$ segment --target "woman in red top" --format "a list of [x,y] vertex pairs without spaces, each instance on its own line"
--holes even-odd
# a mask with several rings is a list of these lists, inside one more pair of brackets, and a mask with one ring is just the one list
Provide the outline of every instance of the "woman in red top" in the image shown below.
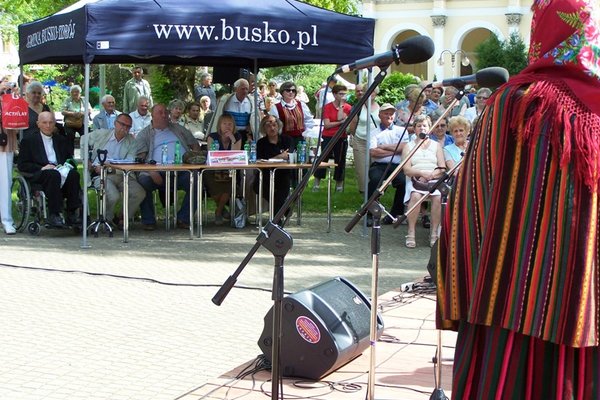
[[[325,105],[322,115],[324,128],[322,135],[323,139],[322,146],[323,150],[335,134],[340,126],[345,122],[351,110],[351,106],[346,101],[347,91],[347,87],[343,85],[336,85],[331,89],[334,96],[334,101]],[[330,157],[333,157],[336,164],[334,172],[334,178],[336,181],[336,191],[341,192],[343,189],[346,156],[348,145],[346,132],[344,132],[333,148]],[[325,169],[320,169],[316,171],[313,187],[313,191],[318,191],[320,182],[325,176]]]

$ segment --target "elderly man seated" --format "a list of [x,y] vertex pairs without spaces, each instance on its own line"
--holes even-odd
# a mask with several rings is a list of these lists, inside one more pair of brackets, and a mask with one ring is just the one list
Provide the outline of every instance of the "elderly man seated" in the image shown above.
[[[404,129],[394,124],[396,110],[394,106],[386,102],[380,107],[379,112],[380,125],[378,130],[372,133],[369,148],[369,152],[372,161],[369,171],[368,194],[369,198],[373,194],[383,179],[387,179],[393,170],[398,166],[401,161],[402,150],[408,141],[408,135],[403,133]],[[390,214],[395,217],[404,214],[405,177],[403,173],[399,173],[392,182],[392,186],[396,189]],[[386,216],[383,221],[384,225],[393,222]],[[391,161],[391,167],[387,167]]]
[[[137,157],[149,161],[160,161],[162,157],[162,149],[165,145],[167,149],[167,158],[169,162],[173,162],[175,153],[176,143],[179,143],[182,155],[189,150],[199,151],[200,147],[197,141],[189,130],[180,125],[170,122],[166,106],[162,104],[156,104],[152,110],[152,123],[141,131],[136,137],[136,149]],[[149,173],[141,173],[137,180],[145,190],[146,195],[140,206],[142,221],[145,230],[155,230],[156,222],[152,192],[158,189],[164,204],[165,189],[166,184],[165,173],[153,171]],[[177,214],[177,228],[189,229],[190,214],[189,209],[190,201],[189,184],[190,180],[189,173],[180,171],[177,175],[177,188],[185,191],[185,195],[180,209]]]
[[93,119],[93,130],[102,129],[113,129],[116,118],[121,112],[116,110],[116,103],[114,97],[110,95],[104,95],[101,100],[101,104],[103,108]]
[[63,208],[63,198],[66,198],[66,215],[65,220],[68,225],[77,225],[82,223],[79,211],[81,204],[80,194],[81,190],[80,183],[80,177],[76,168],[71,168],[63,179],[57,166],[65,164],[67,160],[73,157],[66,138],[55,133],[56,129],[54,114],[50,112],[43,112],[38,115],[37,130],[22,139],[20,146],[20,151],[18,159],[18,169],[27,176],[31,183],[40,184],[46,196],[49,213],[46,223],[50,226],[60,228],[65,225],[61,216]]
[[[129,132],[132,125],[132,118],[127,114],[120,114],[115,121],[115,128],[111,130],[105,129],[96,130],[91,133],[89,144],[92,150],[90,165],[93,185],[96,189],[101,190],[100,176],[101,167],[98,155],[99,150],[107,150],[106,160],[110,161],[134,160],[136,155],[135,138]],[[115,217],[114,210],[123,190],[123,179],[122,172],[116,175],[111,168],[107,167],[105,177],[104,187],[106,207],[105,212],[106,221],[112,221],[119,229],[123,222],[121,217]],[[129,215],[134,215],[145,196],[145,191],[132,175],[128,185],[128,205]]]

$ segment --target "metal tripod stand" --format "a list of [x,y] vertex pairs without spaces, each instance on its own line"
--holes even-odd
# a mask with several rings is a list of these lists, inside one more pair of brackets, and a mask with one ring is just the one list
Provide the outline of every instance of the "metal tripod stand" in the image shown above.
[[98,160],[100,164],[100,184],[98,200],[98,219],[94,221],[89,225],[87,229],[93,231],[94,237],[98,237],[98,233],[101,227],[103,227],[105,232],[107,232],[109,237],[113,237],[113,230],[110,224],[105,218],[105,203],[104,199],[105,195],[105,189],[106,169],[104,166],[107,156],[108,151],[98,149],[97,154]]

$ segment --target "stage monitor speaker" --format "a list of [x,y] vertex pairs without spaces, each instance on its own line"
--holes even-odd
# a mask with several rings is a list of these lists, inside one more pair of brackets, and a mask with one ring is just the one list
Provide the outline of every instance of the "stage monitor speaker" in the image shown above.
[[[283,298],[282,304],[280,366],[283,375],[318,380],[339,368],[361,354],[370,345],[370,301],[358,288],[344,278],[338,277]],[[264,329],[258,343],[263,353],[269,361],[271,360],[273,308],[264,316]],[[383,320],[377,315],[377,339],[381,336],[383,329]]]

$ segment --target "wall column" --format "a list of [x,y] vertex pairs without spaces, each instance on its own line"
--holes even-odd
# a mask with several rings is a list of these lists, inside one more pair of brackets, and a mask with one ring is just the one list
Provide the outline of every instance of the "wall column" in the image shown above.
[[439,65],[437,61],[445,47],[445,25],[447,20],[447,16],[443,15],[432,15],[431,17],[433,24],[434,31],[434,35],[433,39],[435,47],[435,51],[432,59],[434,67],[434,72],[435,76],[429,75],[432,76],[431,81],[436,80],[440,80],[444,79],[444,67]]
[[514,33],[519,34],[520,32],[520,24],[522,16],[522,14],[518,13],[508,13],[507,12],[506,17],[508,27],[508,31],[509,37]]

